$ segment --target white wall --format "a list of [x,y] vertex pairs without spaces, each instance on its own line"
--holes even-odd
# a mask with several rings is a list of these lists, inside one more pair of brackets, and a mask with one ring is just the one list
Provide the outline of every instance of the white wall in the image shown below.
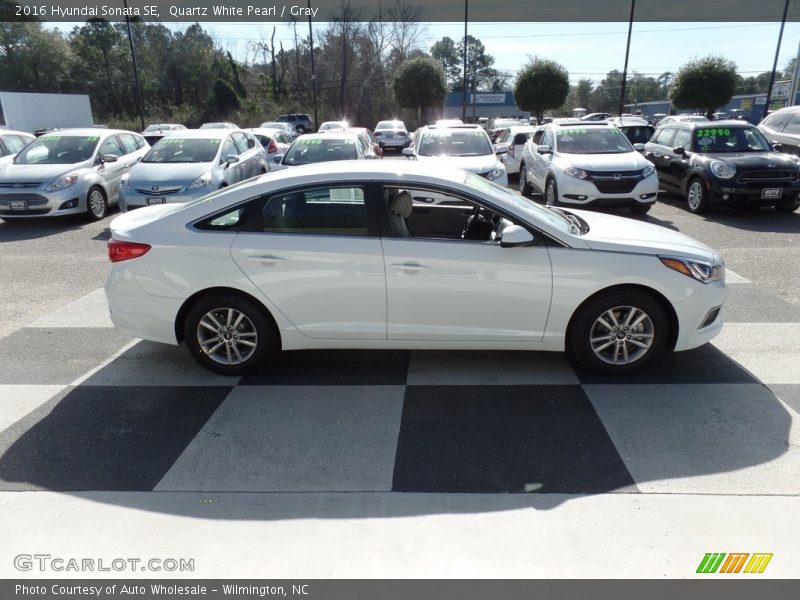
[[38,129],[50,128],[91,127],[93,123],[89,95],[0,92],[0,101],[5,124],[8,128],[32,133]]

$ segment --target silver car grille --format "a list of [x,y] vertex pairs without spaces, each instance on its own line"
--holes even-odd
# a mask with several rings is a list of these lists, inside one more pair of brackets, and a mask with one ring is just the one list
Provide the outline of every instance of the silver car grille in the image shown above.
[[135,188],[136,192],[144,195],[155,196],[163,196],[178,193],[181,188],[160,189],[154,190],[151,188]]
[[43,184],[40,182],[0,182],[0,188],[7,189],[9,188],[12,189],[37,188]]
[[28,206],[37,206],[46,204],[49,200],[47,198],[38,194],[5,194],[0,196],[0,207],[9,207],[11,201],[23,201],[27,202]]

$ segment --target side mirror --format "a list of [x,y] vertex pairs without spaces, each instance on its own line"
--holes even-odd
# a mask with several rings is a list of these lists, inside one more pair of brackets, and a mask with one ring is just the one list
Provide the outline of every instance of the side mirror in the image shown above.
[[542,154],[552,154],[552,150],[550,146],[546,145],[538,145],[537,148],[537,153]]
[[227,155],[225,158],[225,162],[229,165],[234,164],[240,162],[240,158],[236,155]]
[[637,143],[633,144],[634,149],[639,152],[644,152],[645,150],[645,145],[642,143]]
[[509,150],[509,149],[508,145],[503,144],[501,145],[495,145],[495,154],[498,155],[507,154]]
[[117,155],[111,154],[104,154],[106,155],[102,155],[101,159],[103,163],[112,163],[117,161],[119,157]]
[[778,142],[774,141],[771,144],[773,150],[777,152],[783,152],[784,148],[782,144]]
[[282,159],[284,156],[284,154],[276,154],[272,156],[272,162],[275,163],[280,163]]
[[413,157],[414,153],[412,148],[407,147],[402,149],[402,155],[406,156],[407,157]]
[[673,152],[678,155],[682,156],[686,154],[686,150],[684,147],[680,146],[681,147],[677,147],[673,148]]
[[510,225],[503,230],[500,242],[501,247],[506,248],[518,246],[524,246],[531,245],[534,241],[533,235],[526,229],[517,225]]

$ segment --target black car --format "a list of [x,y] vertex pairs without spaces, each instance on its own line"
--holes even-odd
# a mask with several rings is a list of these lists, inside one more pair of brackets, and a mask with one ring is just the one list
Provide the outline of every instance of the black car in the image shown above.
[[645,145],[644,156],[655,165],[658,174],[660,186],[669,192],[676,192],[685,195],[690,212],[704,213],[714,204],[744,204],[760,206],[774,206],[779,212],[791,212],[800,207],[800,169],[796,160],[791,156],[775,151],[760,131],[754,126],[742,121],[722,121],[718,122],[673,122],[658,128],[651,141]]
[[777,110],[767,116],[764,120],[759,123],[758,127],[768,140],[772,143],[781,145],[783,151],[791,154],[800,155],[800,106],[792,106]]

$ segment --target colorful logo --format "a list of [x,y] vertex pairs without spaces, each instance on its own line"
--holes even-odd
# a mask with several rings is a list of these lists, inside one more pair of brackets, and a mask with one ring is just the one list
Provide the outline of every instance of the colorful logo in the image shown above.
[[773,557],[773,553],[706,553],[696,571],[698,573],[710,574],[711,573],[724,573],[728,574],[744,572],[743,573],[759,574],[764,572],[767,566]]

